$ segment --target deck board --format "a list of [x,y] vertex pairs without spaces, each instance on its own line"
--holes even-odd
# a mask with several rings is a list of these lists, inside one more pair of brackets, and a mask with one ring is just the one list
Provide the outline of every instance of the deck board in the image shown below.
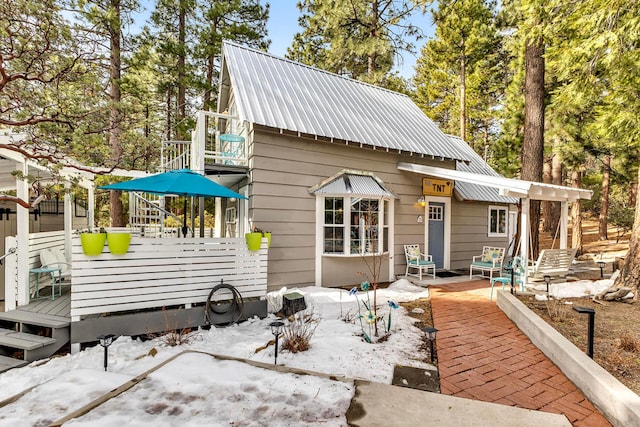
[[63,285],[62,290],[62,295],[52,300],[48,298],[42,298],[35,300],[24,306],[19,307],[17,310],[61,317],[70,318],[70,286]]

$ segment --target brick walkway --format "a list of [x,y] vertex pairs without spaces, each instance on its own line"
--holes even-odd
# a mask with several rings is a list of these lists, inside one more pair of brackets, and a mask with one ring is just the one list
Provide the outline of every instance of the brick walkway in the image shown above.
[[489,284],[488,279],[468,282],[430,286],[434,326],[439,330],[437,337],[437,352],[442,394],[555,413],[563,413],[574,426],[610,426],[607,421],[584,396],[562,373],[511,321],[494,303],[489,302]]

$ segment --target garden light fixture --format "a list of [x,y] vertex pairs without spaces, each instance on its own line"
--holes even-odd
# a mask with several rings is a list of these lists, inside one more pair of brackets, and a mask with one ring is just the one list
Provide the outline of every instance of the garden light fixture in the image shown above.
[[581,307],[574,306],[573,309],[579,313],[584,314],[588,314],[588,332],[587,355],[593,360],[594,336],[595,312],[595,310],[591,308]]
[[431,362],[435,361],[434,360],[434,342],[436,338],[436,334],[438,330],[435,328],[430,326],[426,326],[423,330],[427,339],[429,340],[430,348],[430,354]]
[[546,292],[548,296],[549,294],[549,286],[551,278],[549,275],[544,275],[544,277],[543,277],[546,284]]
[[274,321],[269,324],[272,333],[275,337],[275,354],[274,365],[277,365],[278,345],[279,337],[281,329],[284,325],[285,324],[281,321]]
[[606,263],[604,261],[600,261],[597,263],[600,269],[600,277],[602,278],[604,277],[603,272],[604,267],[605,269]]
[[99,344],[104,348],[104,370],[107,371],[108,361],[108,348],[113,342],[115,337],[116,336],[112,334],[109,334],[105,335],[101,335],[96,338],[99,340]]

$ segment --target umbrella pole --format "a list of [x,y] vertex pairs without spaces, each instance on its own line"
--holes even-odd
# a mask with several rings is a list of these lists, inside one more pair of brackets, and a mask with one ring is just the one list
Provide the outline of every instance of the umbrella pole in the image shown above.
[[187,227],[187,197],[185,194],[184,199],[184,214],[183,225],[182,229],[183,237],[187,237],[187,232],[188,228]]

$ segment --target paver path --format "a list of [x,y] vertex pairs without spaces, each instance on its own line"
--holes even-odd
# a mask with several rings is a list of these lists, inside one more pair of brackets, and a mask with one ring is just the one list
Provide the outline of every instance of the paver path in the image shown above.
[[436,344],[441,388],[441,393],[466,398],[497,403],[524,408],[564,414],[574,426],[610,426],[608,422],[566,377],[512,322],[493,302],[489,302],[489,280],[474,281],[430,286],[434,326],[438,329]]

